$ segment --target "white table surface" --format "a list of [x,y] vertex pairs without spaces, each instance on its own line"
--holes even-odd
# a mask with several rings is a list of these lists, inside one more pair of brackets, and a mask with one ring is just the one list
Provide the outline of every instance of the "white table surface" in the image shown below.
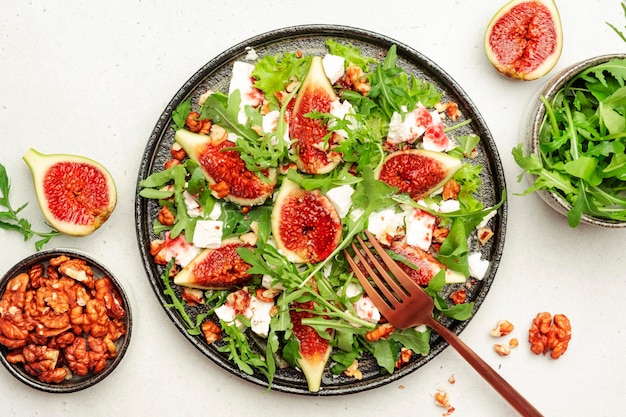
[[[581,59],[605,53],[626,51],[626,44],[604,23],[608,21],[622,27],[626,22],[618,0],[559,0],[564,32],[564,49],[556,68],[545,78],[532,82],[513,81],[498,75],[485,58],[482,45],[485,26],[504,0],[459,1],[452,0],[357,4],[326,0],[250,2],[235,0],[224,2],[186,2],[111,0],[98,2],[46,1],[4,1],[0,7],[0,160],[11,176],[13,204],[31,202],[24,213],[39,229],[43,227],[29,172],[21,157],[30,146],[46,153],[74,153],[93,157],[109,168],[117,182],[119,201],[114,214],[100,230],[86,238],[57,237],[47,247],[73,247],[90,253],[110,267],[130,294],[135,319],[131,346],[121,365],[100,384],[84,391],[64,395],[41,393],[18,382],[4,369],[0,369],[0,414],[4,416],[73,416],[198,415],[345,416],[358,414],[400,416],[441,416],[445,410],[434,405],[433,397],[439,388],[445,388],[456,411],[453,416],[514,416],[518,414],[450,348],[411,375],[381,388],[347,396],[311,397],[270,392],[231,375],[207,359],[178,332],[157,301],[142,266],[134,230],[134,198],[140,161],[153,126],[171,97],[196,70],[225,49],[252,36],[281,27],[316,23],[341,24],[376,31],[413,47],[436,62],[463,87],[483,115],[497,143],[505,171],[509,194],[509,213],[505,249],[495,281],[483,305],[461,335],[468,344],[547,416],[611,416],[623,414],[626,334],[622,328],[626,287],[626,230],[608,230],[586,226],[573,229],[535,195],[518,196],[527,184],[516,182],[519,171],[510,150],[523,139],[521,126],[527,104],[551,74]],[[573,336],[567,353],[557,361],[531,353],[526,338],[532,318],[539,312],[564,313],[572,320]],[[34,242],[24,242],[19,234],[1,230],[0,274],[34,251]],[[521,346],[507,357],[495,355],[489,331],[500,318],[512,321]],[[453,386],[447,380],[452,373],[457,380]]]

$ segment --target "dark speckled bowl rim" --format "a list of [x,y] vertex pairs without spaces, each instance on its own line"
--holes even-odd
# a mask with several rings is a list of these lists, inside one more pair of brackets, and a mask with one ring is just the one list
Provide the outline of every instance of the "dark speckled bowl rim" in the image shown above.
[[89,255],[73,249],[56,248],[40,251],[21,260],[6,272],[0,282],[0,296],[5,293],[6,286],[11,279],[23,272],[27,273],[30,268],[34,265],[62,255],[85,260],[92,268],[96,277],[108,276],[116,287],[122,297],[126,314],[127,333],[123,336],[117,351],[117,355],[107,366],[104,370],[97,374],[75,380],[69,380],[56,384],[42,382],[26,373],[21,365],[12,364],[7,361],[6,356],[8,349],[0,344],[0,359],[7,370],[22,383],[41,391],[52,393],[69,393],[79,391],[93,386],[111,374],[118,366],[125,354],[130,343],[133,323],[131,305],[127,295],[122,286],[109,269],[100,262]]
[[[397,46],[398,57],[406,59],[445,86],[445,90],[453,94],[460,108],[466,109],[471,114],[473,130],[482,138],[479,146],[484,147],[485,161],[492,173],[491,191],[498,200],[506,193],[506,187],[504,173],[495,142],[484,120],[468,96],[450,76],[432,61],[410,47],[380,34],[358,28],[336,25],[316,25],[286,27],[258,35],[233,46],[217,56],[191,76],[170,101],[159,118],[149,138],[139,169],[138,183],[152,173],[161,142],[172,123],[171,113],[180,103],[189,98],[200,84],[227,63],[245,56],[251,46],[255,49],[280,42],[297,42],[304,38],[342,38],[368,44],[386,51],[393,45]],[[240,378],[266,388],[269,384],[261,374],[249,375],[241,371],[213,346],[208,345],[200,336],[190,336],[184,322],[175,310],[165,306],[171,302],[163,292],[161,273],[150,255],[150,241],[156,237],[151,234],[152,220],[148,216],[148,201],[139,196],[140,187],[138,185],[135,204],[136,229],[140,254],[149,280],[159,302],[178,330],[202,353],[223,369]],[[322,382],[322,389],[315,393],[309,392],[303,376],[281,379],[277,374],[271,387],[274,391],[313,396],[329,396],[356,393],[382,386],[406,376],[427,363],[442,351],[448,344],[435,334],[435,342],[431,342],[431,350],[429,354],[420,358],[390,375],[382,375],[366,380],[358,381],[352,380],[346,384]],[[491,266],[485,277],[480,281],[474,298],[475,306],[472,317],[485,298],[494,278],[503,252],[508,206],[506,200],[498,210],[498,215],[492,220],[494,232],[490,249]],[[467,326],[470,320],[448,324],[457,335]]]

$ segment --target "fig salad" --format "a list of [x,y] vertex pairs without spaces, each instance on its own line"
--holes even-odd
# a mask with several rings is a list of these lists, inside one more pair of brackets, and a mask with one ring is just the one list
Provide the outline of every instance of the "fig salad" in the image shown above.
[[491,263],[480,255],[493,233],[490,221],[506,197],[487,208],[477,196],[482,185],[483,166],[475,161],[480,136],[460,133],[470,122],[453,101],[445,101],[435,85],[402,70],[394,45],[379,60],[363,55],[357,46],[329,39],[322,55],[304,54],[296,50],[258,57],[252,49],[244,59],[233,62],[229,91],[207,91],[181,102],[171,114],[175,133],[171,156],[162,169],[139,181],[140,197],[158,202],[158,213],[153,220],[150,253],[163,272],[161,278],[169,304],[183,319],[187,332],[213,345],[246,375],[262,375],[270,387],[278,369],[302,369],[311,393],[322,389],[324,377],[363,378],[359,364],[373,357],[379,374],[391,374],[430,351],[432,341],[429,328],[393,329],[363,292],[343,255],[353,237],[368,228],[435,300],[436,314],[444,320],[467,320],[475,309],[472,301],[465,302],[464,291],[486,275]]

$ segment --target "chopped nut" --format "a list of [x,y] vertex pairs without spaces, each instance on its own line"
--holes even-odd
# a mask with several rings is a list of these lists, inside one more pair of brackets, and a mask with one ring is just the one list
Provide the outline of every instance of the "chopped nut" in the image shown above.
[[496,337],[501,337],[510,334],[514,329],[514,327],[512,323],[511,323],[507,320],[502,320],[497,323],[497,324],[495,328],[491,330],[491,336]]
[[462,304],[466,301],[467,295],[467,293],[465,289],[461,288],[462,289],[457,290],[450,294],[450,298],[454,304],[459,305],[457,304]]
[[347,368],[344,370],[344,374],[349,377],[353,377],[356,380],[361,380],[363,375],[362,376],[362,372],[358,369],[359,364],[357,360],[355,359],[351,365]]
[[494,344],[494,350],[501,356],[508,356],[510,353],[510,349],[508,345],[500,344]]
[[409,349],[403,347],[401,350],[400,356],[398,360],[397,360],[395,364],[395,368],[398,369],[404,365],[405,364],[409,362],[413,354],[413,351]]
[[448,379],[448,382],[451,384],[455,384],[456,382],[455,375],[453,374],[452,373]]
[[492,238],[494,234],[490,227],[482,227],[477,229],[477,234],[480,244],[484,245]]
[[519,342],[517,338],[512,338],[509,342],[509,348],[512,349],[517,348],[519,346]]

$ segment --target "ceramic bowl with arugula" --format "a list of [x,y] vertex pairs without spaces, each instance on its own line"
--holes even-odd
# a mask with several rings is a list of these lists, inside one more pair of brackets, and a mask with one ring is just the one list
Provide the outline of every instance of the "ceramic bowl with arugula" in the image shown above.
[[78,391],[95,385],[113,372],[121,361],[129,345],[131,337],[132,319],[129,300],[121,285],[106,267],[91,257],[75,250],[57,249],[38,252],[20,261],[7,272],[0,281],[0,360],[9,372],[24,384],[42,391],[54,393],[66,393]]
[[526,173],[532,184],[522,194],[536,193],[550,206],[567,217],[569,226],[577,227],[580,223],[611,228],[626,228],[626,54],[610,54],[587,59],[569,67],[549,81],[539,93],[535,103],[531,105],[527,142],[513,149],[513,156],[523,171],[519,179]]

